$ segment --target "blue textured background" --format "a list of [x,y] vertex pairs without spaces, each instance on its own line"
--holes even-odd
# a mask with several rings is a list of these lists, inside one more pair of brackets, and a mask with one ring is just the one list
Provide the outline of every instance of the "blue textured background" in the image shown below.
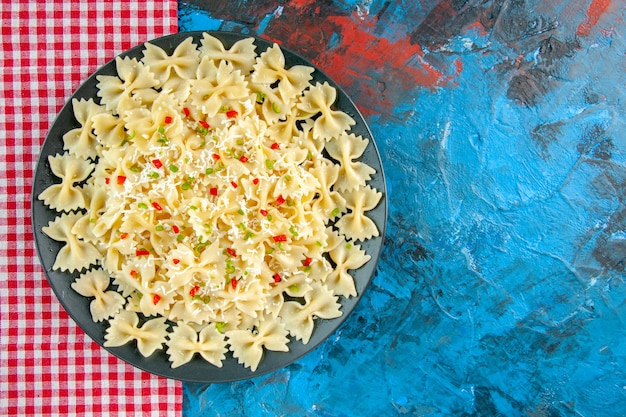
[[355,311],[335,335],[309,355],[285,369],[247,381],[227,384],[184,384],[184,416],[440,416],[626,416],[626,203],[626,132],[625,128],[626,46],[624,40],[626,9],[623,1],[598,0],[541,2],[536,0],[456,1],[221,1],[188,0],[179,2],[180,31],[216,29],[236,31],[278,41],[321,67],[351,95],[368,120],[381,153],[388,183],[389,218],[386,244],[376,276]]

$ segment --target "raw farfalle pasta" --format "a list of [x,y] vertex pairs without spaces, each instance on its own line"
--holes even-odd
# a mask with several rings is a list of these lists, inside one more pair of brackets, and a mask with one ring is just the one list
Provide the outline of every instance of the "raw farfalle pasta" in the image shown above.
[[115,347],[123,345],[133,340],[137,341],[137,347],[141,354],[147,357],[153,354],[157,349],[161,349],[166,340],[167,332],[167,325],[164,317],[151,319],[141,324],[137,313],[123,309],[110,320],[109,327],[105,336],[104,346],[111,347]]
[[351,116],[335,108],[336,90],[327,83],[312,83],[313,67],[287,65],[279,45],[258,52],[252,38],[239,41],[229,48],[207,33],[197,45],[190,36],[170,54],[154,44],[146,44],[142,59],[116,58],[117,75],[98,77],[98,104],[91,99],[73,101],[75,116],[81,127],[64,135],[66,154],[50,157],[51,172],[60,180],[39,195],[39,199],[60,214],[42,230],[52,239],[63,243],[53,268],[80,274],[71,287],[80,294],[91,299],[92,320],[108,322],[104,345],[111,348],[133,342],[144,357],[164,349],[173,367],[180,367],[199,357],[219,368],[228,355],[252,371],[257,370],[266,350],[288,352],[290,337],[308,344],[314,332],[316,318],[333,319],[342,315],[340,298],[357,296],[355,282],[350,274],[371,259],[357,243],[380,234],[366,212],[377,206],[382,194],[367,184],[376,170],[359,161],[370,140],[348,133],[355,122]]
[[183,321],[180,320],[169,335],[167,343],[168,348],[167,352],[172,363],[172,367],[177,367],[189,362],[196,353],[200,355],[208,362],[218,367],[222,367],[222,362],[228,349],[226,348],[225,335],[212,326],[208,326],[198,332]]
[[90,304],[90,311],[94,322],[99,322],[108,319],[116,314],[122,308],[125,303],[124,297],[117,292],[112,290],[106,291],[110,283],[110,276],[100,269],[95,269],[83,273],[71,286],[75,291],[84,296],[94,298]]
[[42,231],[53,240],[66,243],[58,252],[53,268],[56,270],[73,272],[82,270],[96,264],[101,258],[101,253],[92,243],[79,239],[72,231],[75,224],[83,215],[80,213],[72,213],[68,214],[64,213],[48,224],[48,226],[43,227]]
[[382,194],[369,186],[345,192],[343,195],[345,199],[346,206],[350,211],[337,221],[336,225],[341,233],[350,239],[357,241],[364,241],[378,235],[378,230],[375,224],[370,218],[365,215],[365,212],[374,209],[382,197]]
[[342,192],[361,189],[376,171],[373,168],[357,160],[363,153],[370,141],[354,134],[346,134],[345,132],[340,135],[338,139],[326,143],[325,147],[330,156],[339,162],[339,177],[335,184],[337,189]]
[[81,124],[81,127],[70,130],[63,136],[64,148],[71,154],[83,158],[93,158],[97,156],[97,142],[95,136],[92,131],[93,129],[93,116],[104,111],[104,106],[97,105],[92,99],[86,100],[82,99],[78,100],[74,99],[72,102],[76,120]]
[[95,166],[85,159],[66,154],[62,155],[49,156],[48,160],[52,173],[57,177],[61,179],[61,183],[52,185],[42,192],[39,197],[47,205],[51,208],[58,211],[70,211],[85,207],[86,203],[82,189],[76,185],[88,178]]

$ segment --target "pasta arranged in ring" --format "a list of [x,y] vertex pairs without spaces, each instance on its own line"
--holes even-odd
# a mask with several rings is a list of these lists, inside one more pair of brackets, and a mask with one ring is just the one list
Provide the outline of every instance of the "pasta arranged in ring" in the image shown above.
[[367,212],[376,207],[383,195],[368,183],[375,170],[359,160],[370,140],[349,132],[355,122],[349,114],[333,108],[337,91],[327,83],[312,83],[313,67],[298,65],[286,68],[284,55],[277,43],[257,55],[253,37],[238,41],[228,49],[217,39],[206,32],[197,46],[190,36],[170,55],[158,46],[146,42],[142,59],[117,57],[115,76],[98,76],[98,100],[73,99],[72,107],[79,126],[63,135],[64,153],[48,157],[50,169],[59,180],[37,197],[58,214],[42,231],[63,245],[52,268],[79,274],[71,288],[91,300],[90,309],[94,322],[108,322],[104,346],[117,347],[133,341],[145,357],[164,349],[173,367],[183,366],[197,356],[220,368],[229,351],[244,366],[255,372],[266,350],[288,352],[289,337],[309,343],[317,318],[332,319],[342,315],[339,298],[358,295],[350,271],[360,268],[372,258],[358,244],[380,234]]

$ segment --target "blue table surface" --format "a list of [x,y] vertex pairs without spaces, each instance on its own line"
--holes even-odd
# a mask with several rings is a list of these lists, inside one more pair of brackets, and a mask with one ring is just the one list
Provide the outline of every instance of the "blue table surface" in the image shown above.
[[389,212],[385,245],[375,276],[356,309],[335,334],[311,353],[286,368],[249,380],[225,384],[184,384],[184,416],[248,416],[610,416],[626,415],[626,169],[625,88],[626,84],[625,3],[618,0],[498,0],[384,1],[376,0],[220,1],[180,0],[179,30],[228,30],[275,40],[316,64],[349,93],[369,123],[386,171]]

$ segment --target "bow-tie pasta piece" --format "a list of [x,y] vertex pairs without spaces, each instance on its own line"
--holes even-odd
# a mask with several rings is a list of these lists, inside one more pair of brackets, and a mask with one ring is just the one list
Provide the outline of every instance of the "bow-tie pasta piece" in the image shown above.
[[[248,98],[250,94],[244,77],[239,70],[235,69],[231,64],[225,61],[221,61],[215,75],[215,79],[207,78],[191,80],[191,100],[195,107],[201,110],[202,113],[212,117],[225,108],[232,110],[233,107],[237,107],[237,112],[242,114],[242,108],[239,103]],[[203,64],[208,61],[203,60]]]
[[221,61],[225,61],[231,64],[235,69],[240,70],[242,74],[247,75],[251,72],[256,58],[254,39],[252,38],[243,39],[236,42],[227,50],[221,42],[221,41],[205,32],[199,48],[201,58],[208,57],[218,65]]
[[107,319],[115,315],[123,306],[126,300],[117,291],[106,291],[110,283],[110,277],[101,268],[96,270],[88,271],[84,273],[71,284],[72,289],[85,297],[94,297],[90,304],[90,311],[94,322],[99,322]]
[[217,367],[221,368],[227,351],[225,335],[219,332],[214,325],[208,325],[198,332],[188,325],[183,322],[178,322],[168,337],[167,346],[168,346],[167,353],[174,369],[192,360],[195,354],[199,354],[208,362]]
[[189,80],[193,79],[200,60],[199,52],[191,37],[179,44],[170,56],[161,48],[148,42],[145,45],[144,57],[141,60],[152,72],[159,83],[158,87],[163,91],[170,91],[174,93],[178,99],[184,100],[188,97],[189,91]]
[[254,372],[257,368],[263,355],[263,349],[286,352],[288,349],[288,333],[283,324],[266,316],[262,316],[258,321],[251,329],[233,330],[226,333],[233,356],[238,359],[238,362],[249,368]]
[[307,344],[314,330],[314,318],[333,319],[341,316],[340,305],[337,298],[330,289],[318,283],[313,286],[312,290],[304,294],[304,305],[297,301],[291,301],[285,302],[281,311],[281,316],[286,329],[297,339],[302,341],[303,344]]
[[375,223],[368,217],[364,213],[375,208],[382,197],[381,193],[372,188],[368,186],[351,191],[342,193],[346,201],[346,205],[351,211],[340,218],[336,224],[342,234],[348,238],[357,241],[363,241],[379,235],[378,229]]
[[132,135],[127,134],[125,127],[124,120],[121,118],[108,112],[104,112],[93,116],[93,127],[96,138],[99,144],[104,148],[120,147],[122,146],[134,138]]
[[347,297],[352,297],[357,295],[355,284],[354,280],[348,271],[357,269],[361,267],[371,259],[371,256],[361,249],[359,245],[345,241],[344,237],[340,237],[340,242],[334,249],[329,252],[330,257],[336,265],[334,270],[331,271],[326,281],[328,286],[333,289],[335,294]]
[[130,311],[122,310],[109,321],[109,326],[106,332],[104,346],[107,347],[116,347],[121,346],[133,340],[137,341],[137,348],[144,357],[150,357],[156,350],[161,349],[166,340],[168,326],[165,322],[165,318],[162,317],[148,320],[140,326],[137,313]]
[[177,100],[173,95],[166,92],[161,92],[156,98],[151,108],[143,107],[138,107],[125,111],[123,117],[127,132],[134,132],[132,141],[147,151],[155,147],[167,145],[171,139],[180,137],[184,127],[177,108]]
[[367,181],[371,179],[371,175],[376,173],[375,169],[364,163],[356,160],[362,155],[368,144],[369,140],[353,134],[342,133],[339,137],[326,143],[325,148],[330,156],[339,162],[340,166],[340,170],[338,178],[335,184],[339,191],[348,191],[356,189],[365,185]]
[[302,94],[305,88],[309,87],[309,82],[312,78],[313,68],[308,66],[298,65],[293,66],[289,69],[285,68],[285,60],[284,55],[277,43],[258,56],[254,65],[254,71],[251,78],[253,82],[259,84],[272,85],[278,81],[277,89],[283,101],[289,101]]
[[82,99],[73,99],[72,103],[75,119],[82,126],[69,131],[63,135],[64,149],[73,155],[83,158],[93,158],[97,156],[97,142],[93,130],[93,116],[97,114],[105,111],[105,107],[94,102],[93,99],[86,100]]
[[313,203],[313,207],[314,211],[323,213],[327,218],[335,218],[345,211],[346,207],[346,202],[340,193],[334,190],[332,186],[336,183],[339,177],[340,167],[326,160],[318,159],[309,170],[313,175],[321,184],[319,196]]
[[321,114],[315,121],[313,127],[313,137],[317,140],[329,140],[338,136],[351,128],[356,122],[351,116],[340,110],[333,110],[332,106],[336,100],[336,90],[326,82],[320,84],[319,82],[305,91],[297,106],[302,112],[311,115]]
[[54,270],[67,271],[72,272],[79,271],[97,263],[101,256],[97,248],[93,244],[78,239],[71,231],[75,223],[82,217],[82,213],[63,213],[53,221],[49,222],[48,225],[42,228],[43,232],[52,239],[66,244],[58,251],[53,268]]
[[61,155],[49,156],[48,159],[52,173],[61,180],[61,184],[54,184],[46,188],[43,192],[39,194],[38,199],[42,201],[53,210],[69,212],[80,208],[84,208],[86,204],[85,197],[81,188],[74,185],[87,179],[90,174],[94,169],[94,165],[86,160],[66,153]]
[[172,78],[189,79],[193,78],[199,61],[199,52],[191,37],[179,44],[170,56],[161,48],[149,42],[145,43],[144,57],[140,60],[151,70],[158,82],[160,87],[164,86],[168,80]]
[[101,104],[105,105],[107,111],[117,112],[118,105],[123,98],[130,98],[137,93],[140,96],[158,85],[158,81],[145,64],[135,58],[124,57],[126,58],[116,57],[116,64],[117,76],[101,75],[96,76],[98,83],[96,86],[98,90],[98,95],[101,99]]

